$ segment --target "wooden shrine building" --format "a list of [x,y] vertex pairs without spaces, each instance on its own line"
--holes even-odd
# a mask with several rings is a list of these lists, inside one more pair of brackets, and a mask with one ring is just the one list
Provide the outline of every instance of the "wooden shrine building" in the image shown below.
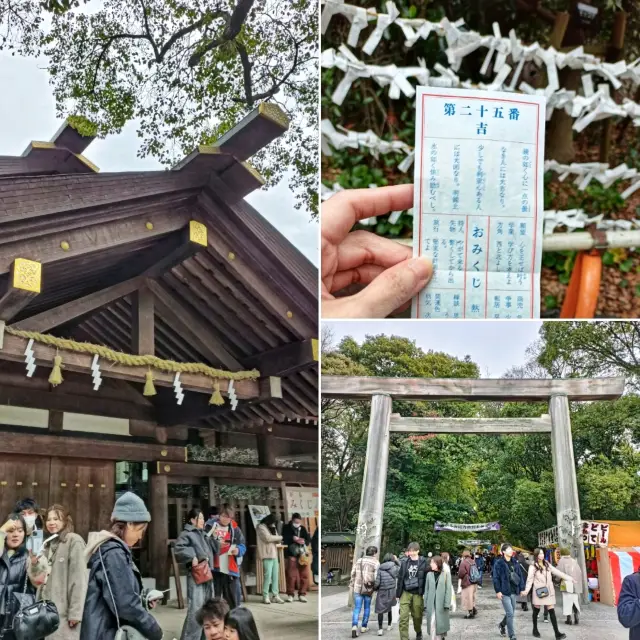
[[[171,170],[102,173],[82,155],[92,141],[65,123],[50,142],[32,142],[20,157],[0,157],[0,517],[6,516],[19,498],[34,497],[42,508],[57,502],[67,506],[82,537],[107,527],[117,491],[136,486],[125,479],[134,475],[153,517],[145,544],[143,565],[161,588],[168,588],[167,540],[181,528],[184,509],[171,512],[170,486],[202,486],[199,505],[215,504],[215,486],[229,484],[269,486],[285,493],[285,486],[317,487],[318,411],[318,314],[317,269],[242,198],[264,184],[261,176],[246,160],[285,131],[289,122],[277,106],[266,104],[253,111],[211,147],[199,147]],[[232,447],[256,450],[255,464],[196,462],[187,446],[203,444],[214,450]]]

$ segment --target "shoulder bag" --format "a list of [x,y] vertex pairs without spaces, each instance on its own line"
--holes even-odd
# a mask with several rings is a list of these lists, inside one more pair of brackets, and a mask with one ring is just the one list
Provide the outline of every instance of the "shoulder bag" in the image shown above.
[[203,584],[209,582],[214,579],[210,568],[208,560],[203,560],[196,565],[191,567],[191,572],[193,579],[196,584]]
[[121,626],[117,609],[107,572],[104,564],[100,547],[98,548],[100,560],[105,578],[112,602],[116,618],[116,622],[118,628],[113,640],[148,640],[143,635],[134,628],[127,625]]
[[[44,639],[58,630],[60,622],[57,608],[53,602],[44,600],[36,602],[35,596],[26,593],[28,577],[28,565],[26,567],[25,583],[22,594],[13,594],[19,609],[13,620],[12,627],[16,640],[39,640]],[[26,562],[31,562],[28,556]]]

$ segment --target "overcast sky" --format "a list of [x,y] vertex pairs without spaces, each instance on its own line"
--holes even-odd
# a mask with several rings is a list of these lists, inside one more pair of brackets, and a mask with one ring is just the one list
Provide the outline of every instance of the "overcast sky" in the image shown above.
[[[43,68],[44,64],[35,60],[0,54],[0,87],[4,96],[0,101],[0,121],[2,125],[2,134],[0,138],[0,155],[20,155],[32,140],[49,141],[63,121],[56,118],[52,92],[48,84],[48,75]],[[273,188],[257,190],[245,199],[255,208],[310,260],[318,266],[318,224],[309,221],[308,213],[294,209],[294,199],[285,180]],[[101,172],[116,171],[149,170],[163,168],[154,158],[141,159],[136,156],[139,145],[135,124],[131,124],[119,135],[94,141],[83,154],[99,167]]]
[[412,339],[425,351],[431,350],[443,352],[461,358],[467,355],[478,365],[483,378],[499,378],[512,367],[526,363],[526,348],[537,339],[542,322],[533,320],[529,321],[491,321],[431,320],[427,321],[405,320],[359,320],[357,321],[323,321],[331,330],[336,344],[344,337],[351,336],[360,344],[367,335],[394,335]]

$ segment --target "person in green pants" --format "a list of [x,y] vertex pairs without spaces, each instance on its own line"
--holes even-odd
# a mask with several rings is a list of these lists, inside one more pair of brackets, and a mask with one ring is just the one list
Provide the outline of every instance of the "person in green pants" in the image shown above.
[[257,528],[257,544],[258,556],[262,559],[263,567],[263,604],[269,604],[273,603],[283,604],[284,600],[279,597],[279,573],[278,550],[277,545],[282,542],[282,536],[277,534],[276,521],[274,514],[269,514],[263,518]]
[[401,562],[397,584],[397,596],[400,602],[399,631],[401,640],[409,640],[409,622],[412,618],[417,640],[422,640],[422,620],[424,608],[424,596],[427,568],[427,560],[419,554],[420,548],[418,543],[413,542],[408,545],[407,550],[408,554]]

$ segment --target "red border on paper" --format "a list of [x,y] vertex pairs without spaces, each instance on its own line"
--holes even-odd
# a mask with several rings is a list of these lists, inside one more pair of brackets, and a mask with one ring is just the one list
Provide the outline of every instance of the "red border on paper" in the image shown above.
[[[532,254],[532,266],[535,261],[538,209],[538,189],[537,176],[539,149],[539,140],[540,104],[525,101],[482,97],[464,96],[470,100],[498,101],[504,103],[512,103],[523,104],[536,107],[536,125],[535,148],[536,182],[534,192],[534,232]],[[423,180],[423,158],[424,146],[421,141],[421,153],[419,160],[420,164],[419,176],[420,182],[420,197],[418,205],[419,224],[418,235],[418,256],[422,255]],[[437,94],[423,93],[422,98],[422,104],[420,128],[421,140],[425,137],[423,130],[424,126],[425,109],[424,104],[426,97],[461,99],[460,95]],[[535,277],[531,273],[530,315],[533,319]],[[466,279],[465,275],[463,293],[463,318],[466,318]],[[416,309],[418,318],[420,318],[420,295],[418,295]],[[487,292],[485,288],[485,318],[487,318]],[[466,274],[466,256],[467,252],[466,243],[467,237],[465,232],[465,273]],[[468,218],[470,213],[466,217],[466,223],[468,229]],[[513,216],[498,216],[512,218]],[[487,260],[487,271],[488,269],[488,258]]]

